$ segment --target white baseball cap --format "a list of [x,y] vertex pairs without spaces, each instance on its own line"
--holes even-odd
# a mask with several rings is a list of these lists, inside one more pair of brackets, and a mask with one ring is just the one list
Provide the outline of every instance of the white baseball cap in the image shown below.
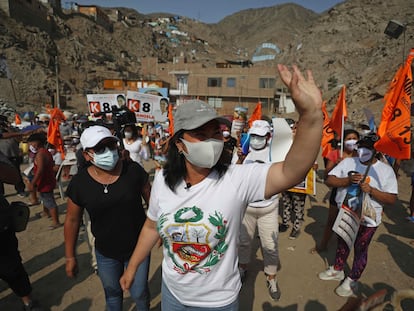
[[120,141],[117,137],[112,135],[111,131],[107,128],[103,126],[96,125],[87,128],[84,130],[80,138],[80,142],[82,146],[83,150],[94,147],[105,138],[112,138],[116,141]]
[[249,133],[255,135],[261,136],[265,136],[266,134],[271,133],[271,129],[269,124],[267,121],[263,120],[254,120],[251,127],[249,130]]

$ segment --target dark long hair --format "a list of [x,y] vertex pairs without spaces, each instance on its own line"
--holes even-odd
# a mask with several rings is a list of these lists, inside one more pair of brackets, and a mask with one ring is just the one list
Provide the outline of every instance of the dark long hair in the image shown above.
[[351,134],[355,134],[357,137],[359,141],[360,137],[360,136],[359,132],[353,129],[347,129],[343,131],[345,132],[344,133],[343,135],[344,139],[349,135]]
[[[167,158],[166,163],[163,169],[163,173],[165,181],[169,188],[174,192],[177,185],[186,177],[187,173],[185,162],[185,156],[179,152],[175,142],[179,141],[183,136],[185,130],[180,130],[174,134],[171,138],[168,143],[168,147]],[[217,171],[221,178],[227,170],[228,164],[223,163],[222,156],[218,162],[212,169]]]

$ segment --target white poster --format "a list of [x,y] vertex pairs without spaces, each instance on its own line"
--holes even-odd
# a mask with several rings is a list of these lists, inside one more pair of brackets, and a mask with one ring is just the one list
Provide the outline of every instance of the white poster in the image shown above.
[[141,122],[150,121],[165,122],[168,118],[168,110],[169,98],[155,95],[147,94],[131,91],[127,91],[127,106],[129,110],[135,112],[137,120]]
[[112,113],[112,107],[115,106],[118,108],[126,104],[125,94],[118,93],[116,94],[87,94],[88,109],[91,115],[95,115],[101,113]]
[[293,140],[292,131],[289,125],[284,118],[272,118],[273,130],[273,135],[271,143],[271,162],[280,162],[285,160],[286,155],[290,148],[292,144]]
[[343,206],[340,209],[335,222],[333,226],[332,230],[336,233],[346,242],[349,249],[352,249],[358,232],[360,223],[360,219],[357,214],[347,207]]

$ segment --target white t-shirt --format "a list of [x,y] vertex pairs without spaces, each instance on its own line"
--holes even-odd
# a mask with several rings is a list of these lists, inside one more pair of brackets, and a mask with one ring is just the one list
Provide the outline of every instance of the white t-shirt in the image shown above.
[[253,164],[249,165],[231,165],[221,179],[215,171],[199,183],[187,189],[184,179],[176,188],[174,193],[165,182],[162,170],[157,173],[154,179],[149,206],[148,217],[157,223],[157,229],[164,242],[164,257],[162,265],[163,280],[173,295],[184,305],[200,307],[219,307],[228,305],[237,299],[241,285],[238,269],[238,255],[237,246],[240,227],[246,206],[250,202],[264,199],[266,175],[271,164]]
[[53,155],[52,156],[53,160],[55,165],[60,166],[62,163],[63,162],[62,157],[60,152],[57,152]]
[[[255,150],[251,148],[250,147],[250,151],[247,155],[243,162],[243,164],[249,164],[258,162],[263,163],[270,163],[270,142],[266,147],[261,150]],[[277,194],[271,198],[266,200],[262,200],[255,202],[253,202],[249,203],[249,207],[266,207],[271,205],[277,198],[278,200],[278,196]],[[277,206],[279,205],[274,205]]]
[[133,143],[129,144],[127,143],[125,137],[123,140],[124,148],[129,151],[130,157],[133,161],[139,163],[142,167],[143,165],[143,161],[141,160],[148,160],[149,156],[147,147],[143,145],[142,144],[142,139],[136,139]]
[[[377,161],[370,167],[366,181],[372,187],[384,192],[394,194],[398,194],[398,183],[394,172],[391,166],[380,161]],[[345,158],[334,167],[329,173],[329,175],[333,175],[339,178],[347,177],[349,171],[356,171],[364,175],[367,167],[368,166],[362,164],[356,156],[351,158]],[[377,227],[381,222],[383,208],[380,202],[376,201],[372,196],[369,197],[376,210],[376,225],[372,225],[363,221],[363,225],[369,227]],[[347,187],[338,187],[337,194],[335,199],[339,209],[341,207],[347,193]]]

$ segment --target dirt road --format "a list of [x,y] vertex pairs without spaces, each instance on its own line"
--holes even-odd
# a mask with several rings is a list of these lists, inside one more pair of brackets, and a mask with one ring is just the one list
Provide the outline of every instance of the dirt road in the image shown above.
[[[288,240],[289,232],[279,234],[279,249],[281,261],[281,269],[278,274],[282,295],[280,301],[274,303],[268,295],[262,268],[263,263],[257,241],[246,281],[240,295],[240,310],[245,311],[255,310],[274,311],[325,311],[337,310],[346,303],[347,299],[339,297],[333,292],[338,283],[334,281],[320,281],[317,277],[317,273],[323,270],[334,257],[335,239],[331,240],[329,252],[313,255],[309,251],[320,238],[327,215],[327,195],[328,190],[324,184],[317,182],[317,196],[307,199],[305,221],[301,235],[295,240]],[[76,279],[68,279],[65,274],[64,264],[63,227],[52,231],[48,230],[49,219],[36,217],[42,209],[38,206],[31,209],[31,218],[26,231],[18,234],[21,253],[34,289],[33,294],[48,311],[101,311],[105,309],[104,296],[98,276],[94,274],[89,264],[90,257],[88,247],[81,233],[79,239],[79,255],[80,273]],[[414,288],[414,249],[410,242],[414,240],[414,225],[404,220],[411,190],[409,177],[403,170],[399,179],[399,200],[395,206],[386,207],[382,225],[378,228],[370,247],[368,265],[360,281],[359,295],[368,296],[380,289],[387,289],[390,293],[397,289]],[[153,249],[150,274],[151,310],[160,310],[161,250]],[[3,281],[0,281],[0,311],[21,310],[20,302]],[[62,222],[65,216],[65,200],[60,199],[57,190],[56,194]],[[414,300],[404,300],[403,305],[404,310],[414,310]],[[11,187],[6,187],[9,201],[18,200]],[[126,296],[124,310],[133,310],[134,303]],[[377,310],[393,310],[388,307]],[[151,169],[150,162],[146,169]]]

